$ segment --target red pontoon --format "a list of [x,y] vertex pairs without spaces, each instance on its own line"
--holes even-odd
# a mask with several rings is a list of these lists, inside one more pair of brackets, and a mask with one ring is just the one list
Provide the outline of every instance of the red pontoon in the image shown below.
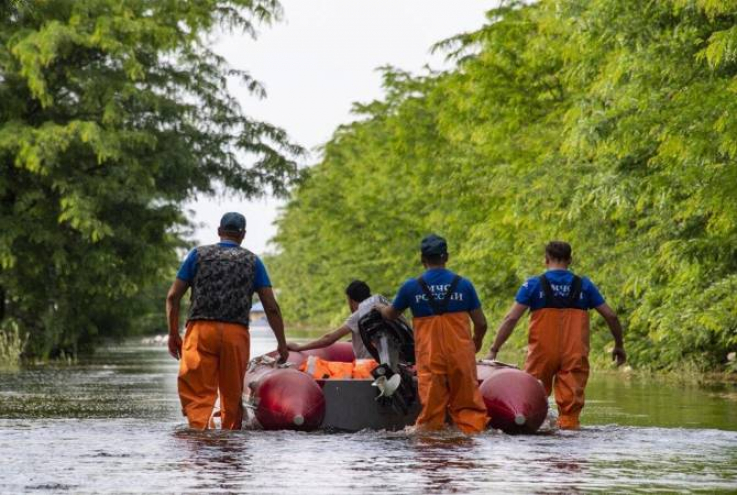
[[[283,429],[309,431],[319,429],[343,431],[357,431],[365,429],[388,430],[399,430],[414,424],[419,411],[419,403],[415,401],[407,406],[406,412],[392,403],[377,401],[378,391],[373,379],[335,379],[317,380],[295,369],[311,355],[330,361],[352,362],[354,357],[350,343],[337,343],[327,348],[313,351],[291,352],[286,369],[276,364],[274,352],[254,360],[247,375],[244,401],[247,407],[247,421],[250,426],[270,430]],[[535,433],[547,417],[548,404],[546,394],[540,382],[530,375],[507,365],[483,362],[478,364],[478,377],[481,391],[490,416],[490,427],[512,434]],[[412,379],[411,385],[416,391],[416,381]]]

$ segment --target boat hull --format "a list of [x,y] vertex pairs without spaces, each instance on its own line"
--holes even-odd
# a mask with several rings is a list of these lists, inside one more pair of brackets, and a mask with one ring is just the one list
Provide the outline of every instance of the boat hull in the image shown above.
[[[366,429],[381,430],[400,430],[413,424],[420,412],[419,400],[410,405],[406,412],[376,400],[377,392],[372,379],[339,379],[317,380],[295,369],[311,355],[334,361],[351,362],[353,357],[351,343],[339,343],[324,349],[301,352],[290,352],[288,369],[276,367],[273,359],[254,363],[247,373],[244,400],[247,407],[247,426],[269,429],[358,431]],[[548,403],[544,389],[538,380],[521,370],[491,363],[481,363],[476,366],[480,388],[490,419],[490,427],[512,434],[527,434],[536,432],[547,417]],[[416,389],[416,378],[411,385]],[[275,357],[275,352],[266,356]]]
[[350,380],[336,379],[318,381],[322,388],[325,397],[326,407],[325,415],[321,428],[329,430],[354,432],[366,429],[377,430],[397,431],[414,424],[420,410],[419,402],[415,401],[409,408],[406,414],[395,409],[390,405],[384,405],[376,401],[377,391],[370,379],[356,379]]

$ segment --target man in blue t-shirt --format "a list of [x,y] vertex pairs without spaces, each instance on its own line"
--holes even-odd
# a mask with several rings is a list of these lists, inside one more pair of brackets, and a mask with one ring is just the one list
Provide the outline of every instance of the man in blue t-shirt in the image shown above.
[[[407,280],[401,288],[390,306],[378,306],[384,318],[392,320],[397,318],[409,307],[413,315],[418,383],[418,388],[422,409],[416,423],[417,427],[424,430],[437,430],[443,428],[448,414],[459,429],[466,433],[477,433],[483,430],[488,422],[487,411],[478,388],[475,354],[480,350],[487,327],[486,321],[479,299],[471,282],[446,269],[448,254],[446,240],[434,234],[423,239],[421,245],[421,260],[426,270],[421,277]],[[472,336],[470,321],[474,327]]]
[[615,340],[615,346],[612,355],[619,366],[626,361],[621,325],[617,316],[607,304],[595,285],[587,277],[578,277],[567,269],[572,261],[571,246],[566,242],[554,241],[546,245],[545,256],[546,272],[541,276],[528,279],[518,291],[514,304],[500,326],[488,356],[490,360],[495,360],[501,347],[510,336],[518,321],[527,310],[531,311],[528,349],[525,370],[542,381],[549,395],[554,388],[560,414],[558,423],[561,428],[576,430],[579,426],[579,417],[584,404],[584,392],[589,372],[589,323],[588,310],[594,309],[603,316]]
[[[218,231],[220,243],[194,248],[182,264],[167,296],[166,303],[169,332],[169,352],[177,359],[181,358],[178,379],[178,390],[182,407],[191,428],[205,429],[211,426],[211,416],[219,391],[221,406],[221,421],[223,429],[241,429],[242,405],[243,382],[250,355],[249,318],[253,294],[258,293],[271,327],[277,339],[280,359],[287,360],[288,352],[280,310],[273,293],[268,275],[262,262],[255,254],[240,246],[245,236],[246,221],[244,215],[230,211],[222,217]],[[181,298],[191,287],[191,303],[184,343],[179,334],[179,311]]]

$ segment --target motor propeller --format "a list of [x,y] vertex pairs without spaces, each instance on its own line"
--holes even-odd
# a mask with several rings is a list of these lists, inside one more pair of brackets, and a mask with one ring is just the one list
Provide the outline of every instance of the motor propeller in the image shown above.
[[362,317],[359,321],[359,331],[365,347],[372,356],[379,364],[372,372],[375,379],[372,385],[377,388],[378,392],[376,399],[380,404],[390,406],[405,415],[409,412],[409,408],[417,398],[413,374],[408,370],[409,366],[415,363],[413,331],[403,319],[391,321],[384,320],[379,311],[374,309]]

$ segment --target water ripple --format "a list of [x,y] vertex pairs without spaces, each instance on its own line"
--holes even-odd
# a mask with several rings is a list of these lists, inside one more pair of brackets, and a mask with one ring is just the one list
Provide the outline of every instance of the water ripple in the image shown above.
[[[667,403],[671,413],[648,407],[647,387],[609,382],[599,392],[593,379],[585,423],[593,425],[576,432],[551,431],[532,436],[508,436],[494,431],[470,438],[456,432],[420,435],[409,432],[310,433],[249,431],[235,432],[195,432],[184,428],[175,391],[176,363],[166,359],[162,349],[123,347],[98,354],[92,362],[75,366],[36,368],[0,377],[0,493],[295,493],[306,494],[341,493],[403,494],[448,493],[654,493],[737,492],[737,435],[733,403],[714,394],[658,386],[656,405]],[[674,423],[688,426],[697,423],[698,427],[673,427]],[[689,415],[700,410],[703,416]]]

